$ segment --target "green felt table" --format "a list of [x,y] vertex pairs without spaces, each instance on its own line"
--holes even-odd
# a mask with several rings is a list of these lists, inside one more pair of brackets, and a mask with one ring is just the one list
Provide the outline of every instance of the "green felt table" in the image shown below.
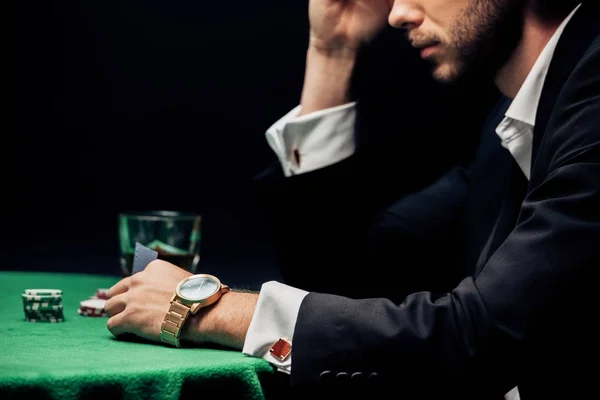
[[[277,374],[266,360],[245,356],[240,351],[200,348],[171,348],[161,345],[115,339],[106,327],[107,317],[86,317],[78,315],[79,302],[95,294],[96,288],[108,288],[118,281],[119,277],[58,273],[0,272],[0,307],[2,320],[0,326],[0,398],[71,399],[95,398],[122,399],[201,399],[208,395],[230,398],[263,399],[269,397],[268,382],[278,382],[272,377]],[[25,322],[21,293],[28,288],[51,288],[62,289],[65,320],[59,323]]]

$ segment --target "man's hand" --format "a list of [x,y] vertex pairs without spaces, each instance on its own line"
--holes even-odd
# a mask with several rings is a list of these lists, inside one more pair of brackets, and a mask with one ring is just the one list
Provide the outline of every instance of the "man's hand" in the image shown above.
[[309,6],[310,32],[310,41],[307,56],[305,77],[301,99],[301,116],[317,111],[345,104],[351,101],[351,80],[359,50],[365,44],[370,41],[386,26],[393,0],[310,0]]
[[387,24],[388,17],[394,0],[310,0],[309,7],[309,18],[311,27],[310,34],[310,46],[325,52],[349,51],[356,51],[364,44],[372,40]]
[[148,265],[145,270],[123,279],[109,289],[108,298],[105,309],[109,317],[107,324],[108,329],[113,335],[118,336],[127,333],[133,334],[150,341],[160,341],[161,326],[165,316],[169,309],[169,301],[175,290],[178,283],[183,279],[192,274],[170,263],[159,260],[155,260]]
[[[154,260],[143,271],[123,279],[109,289],[109,298],[106,303],[106,311],[109,317],[107,327],[113,335],[133,334],[147,340],[160,342],[161,325],[170,306],[169,302],[179,282],[192,274],[163,260]],[[210,343],[237,349],[242,349],[249,325],[253,315],[258,297],[257,293],[241,293],[233,291],[225,294],[215,304],[202,308],[195,314],[188,317],[180,336],[182,341],[197,344]]]

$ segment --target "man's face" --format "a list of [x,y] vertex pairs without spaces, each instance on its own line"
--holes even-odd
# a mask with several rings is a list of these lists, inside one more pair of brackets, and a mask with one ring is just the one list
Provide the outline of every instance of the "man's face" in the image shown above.
[[453,82],[474,70],[480,74],[496,74],[498,70],[507,60],[521,38],[523,0],[389,0],[394,2],[389,18],[389,23],[396,28],[406,29],[408,38],[413,46],[420,49],[423,58],[432,62],[434,67],[433,74],[438,81]]

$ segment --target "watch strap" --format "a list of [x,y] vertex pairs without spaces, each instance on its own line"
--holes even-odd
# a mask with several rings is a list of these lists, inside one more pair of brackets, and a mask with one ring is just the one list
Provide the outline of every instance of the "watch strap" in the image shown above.
[[176,347],[180,347],[180,342],[179,338],[184,324],[190,313],[190,307],[176,300],[171,300],[170,307],[161,326],[161,333],[160,335],[161,341],[167,343]]

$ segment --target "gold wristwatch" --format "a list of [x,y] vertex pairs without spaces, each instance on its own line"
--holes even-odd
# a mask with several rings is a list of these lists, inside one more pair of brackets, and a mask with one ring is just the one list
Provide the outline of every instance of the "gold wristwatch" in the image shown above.
[[226,285],[222,284],[219,279],[212,275],[206,274],[196,274],[183,279],[177,286],[175,292],[171,298],[169,311],[168,311],[162,324],[160,337],[162,342],[167,343],[176,347],[180,347],[180,342],[179,337],[184,324],[190,314],[195,314],[200,308],[208,306],[216,302],[225,293],[229,292],[230,288]]

